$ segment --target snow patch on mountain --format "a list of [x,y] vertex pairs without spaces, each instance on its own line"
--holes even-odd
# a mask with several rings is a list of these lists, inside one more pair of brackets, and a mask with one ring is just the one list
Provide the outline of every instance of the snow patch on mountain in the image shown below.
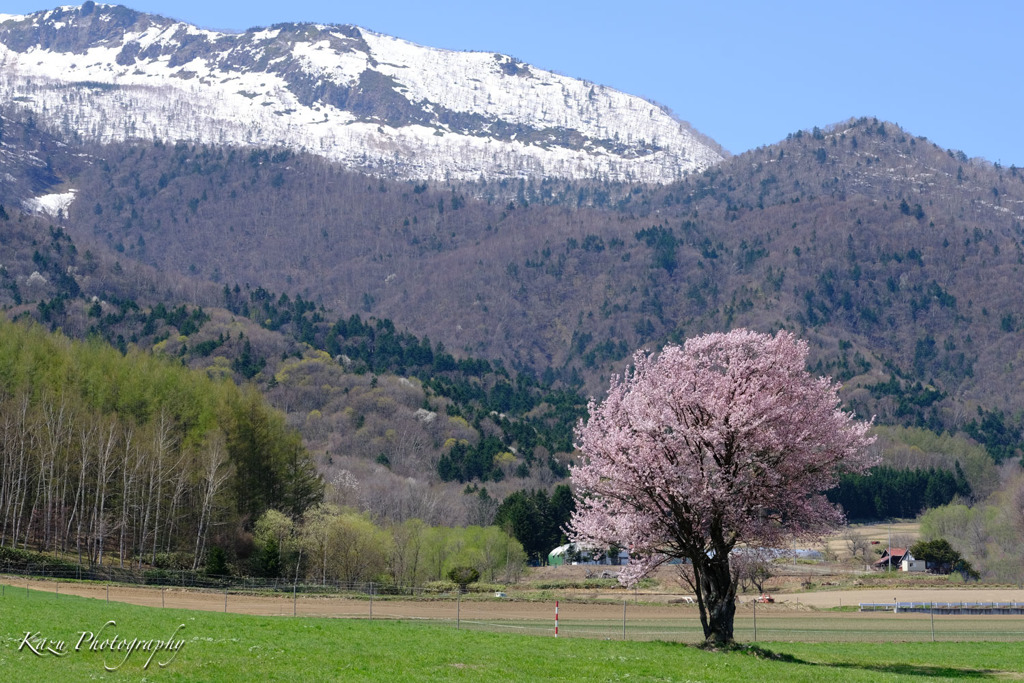
[[75,199],[76,190],[73,189],[64,193],[56,193],[48,194],[25,200],[22,204],[24,209],[29,212],[36,213],[45,214],[55,218],[62,214],[66,214],[67,209]]
[[53,10],[26,16],[0,15],[0,99],[35,112],[51,128],[105,142],[130,139],[199,142],[222,145],[285,146],[323,156],[364,171],[403,178],[458,179],[540,177],[589,178],[618,181],[664,183],[721,161],[723,155],[662,107],[615,90],[541,70],[501,54],[439,50],[349,26],[287,24],[235,34],[207,30],[118,7],[97,5]]

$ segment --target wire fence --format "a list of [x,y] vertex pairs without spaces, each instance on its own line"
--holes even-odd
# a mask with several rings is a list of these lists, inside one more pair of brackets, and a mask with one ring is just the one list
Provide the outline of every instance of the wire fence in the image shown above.
[[0,573],[9,576],[21,576],[55,580],[115,583],[126,585],[199,589],[228,590],[234,592],[289,592],[312,593],[324,595],[350,593],[363,594],[421,596],[444,591],[443,587],[375,582],[347,582],[333,579],[318,581],[305,580],[301,582],[281,577],[272,578],[240,576],[213,576],[202,571],[161,569],[138,570],[134,568],[105,565],[84,566],[8,565],[0,563]]
[[924,612],[937,614],[978,615],[1024,615],[1024,602],[946,602],[935,601],[927,602],[860,603],[859,607],[861,612],[887,612],[891,611],[895,613],[918,612]]
[[[155,607],[226,612],[269,616],[399,620],[436,624],[459,630],[473,630],[565,638],[591,638],[609,640],[667,641],[695,643],[704,639],[697,606],[684,603],[669,604],[638,601],[530,600],[491,594],[461,595],[456,591],[409,590],[404,593],[381,594],[375,584],[304,584],[251,580],[216,586],[153,585],[142,582],[118,582],[54,575],[44,577],[8,574],[0,577],[0,597],[22,590],[26,596],[51,594],[47,599],[69,595]],[[961,614],[932,611],[841,611],[746,603],[737,607],[734,638],[741,642],[865,642],[998,641],[1024,642],[1024,616],[1003,613],[983,614]]]
[[[884,615],[837,611],[790,611],[780,607],[739,608],[734,625],[734,638],[740,642],[794,641],[799,642],[895,642],[1024,641],[1024,617],[942,615],[926,613]],[[653,640],[695,643],[705,639],[696,606],[676,607],[677,615],[669,616],[658,606],[627,603],[617,607],[621,612],[621,618],[593,618],[573,603],[560,605],[557,637],[581,637],[611,640]],[[515,629],[554,636],[552,624],[499,621],[493,615],[489,618],[469,620],[469,627],[482,630]]]

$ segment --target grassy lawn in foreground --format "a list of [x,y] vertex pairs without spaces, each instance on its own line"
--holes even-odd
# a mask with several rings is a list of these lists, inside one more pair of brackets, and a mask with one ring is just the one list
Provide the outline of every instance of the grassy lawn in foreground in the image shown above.
[[[999,680],[1024,678],[1024,657],[1020,643],[805,644],[765,642],[764,647],[786,658],[772,661],[746,653],[715,653],[675,644],[587,640],[457,631],[449,627],[409,622],[262,617],[141,607],[7,587],[0,601],[0,681],[109,680],[295,681],[306,680],[513,680],[743,681],[756,680],[803,681],[858,681],[944,679],[965,678]],[[116,672],[104,671],[104,662],[116,667],[125,657],[119,652],[73,651],[82,631],[98,632],[109,619],[117,622],[99,638],[167,639],[184,623],[174,638],[184,640],[184,646],[164,669],[156,664],[169,658],[169,652],[157,652],[148,668],[143,667],[150,653],[135,651]],[[26,632],[65,641],[66,656],[37,655],[22,645]]]

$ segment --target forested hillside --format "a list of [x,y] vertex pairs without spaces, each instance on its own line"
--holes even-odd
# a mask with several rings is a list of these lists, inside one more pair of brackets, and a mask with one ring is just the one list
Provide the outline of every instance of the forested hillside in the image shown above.
[[[451,355],[443,346],[397,330],[391,321],[356,315],[335,318],[298,296],[276,295],[262,288],[223,287],[207,294],[187,278],[161,275],[151,268],[78,249],[62,229],[20,211],[5,212],[0,221],[8,253],[16,257],[2,273],[6,287],[0,296],[10,316],[34,320],[82,338],[104,339],[117,350],[146,349],[200,370],[212,378],[254,383],[287,416],[289,426],[299,431],[328,484],[328,499],[372,512],[377,519],[401,522],[414,517],[432,523],[489,524],[504,493],[527,487],[548,487],[566,476],[573,427],[584,412],[584,399],[574,391],[554,388],[525,373],[512,374],[499,362]],[[221,306],[202,307],[186,304],[196,294],[218,298]],[[485,482],[487,486],[456,495],[469,481]]]
[[273,507],[297,517],[323,497],[323,484],[300,438],[257,392],[183,368],[178,363],[146,353],[132,352],[125,356],[101,341],[75,342],[49,334],[39,327],[0,321],[0,546],[21,546],[76,556],[87,563],[101,562],[105,551],[115,553],[120,562],[156,563],[158,555],[181,552],[200,563],[209,546],[231,547],[243,537],[243,526]]
[[[913,474],[879,476],[867,484],[874,507],[863,515],[904,514],[885,502],[918,487],[926,505],[985,498],[999,487],[996,464],[1014,462],[1021,453],[1021,417],[1014,395],[1022,370],[1015,357],[1024,321],[1017,319],[1024,185],[1021,172],[971,160],[880,121],[859,119],[828,129],[798,133],[774,146],[754,150],[677,184],[660,188],[560,183],[437,184],[372,180],[290,152],[147,144],[84,148],[88,153],[69,153],[23,119],[8,117],[3,130],[23,141],[8,148],[9,169],[44,168],[32,192],[77,190],[66,212],[36,217],[22,210],[23,182],[6,187],[0,224],[5,249],[0,277],[0,300],[10,318],[27,317],[74,337],[102,339],[126,355],[146,348],[213,378],[253,384],[284,414],[326,482],[325,499],[369,512],[374,521],[488,524],[511,493],[527,499],[560,483],[573,457],[571,435],[589,394],[600,395],[637,347],[651,348],[710,330],[734,328],[789,329],[812,342],[812,370],[843,380],[847,404],[880,424],[915,428],[890,432],[880,444],[886,464]],[[519,539],[535,554],[536,535]]]
[[[89,169],[67,175],[79,191],[64,225],[78,243],[107,247],[129,259],[216,285],[299,296],[334,319],[367,314],[444,345],[450,353],[502,360],[508,369],[597,395],[635,348],[735,326],[790,329],[812,341],[815,370],[848,382],[847,399],[861,413],[888,423],[967,431],[1001,459],[1016,453],[1021,431],[1013,394],[1024,370],[1013,358],[1024,325],[1016,306],[1021,255],[1024,173],[968,159],[881,121],[863,119],[795,135],[773,146],[751,150],[678,184],[655,188],[556,183],[442,185],[371,180],[292,153],[155,145],[95,148]],[[203,288],[204,305],[224,305],[223,298]]]

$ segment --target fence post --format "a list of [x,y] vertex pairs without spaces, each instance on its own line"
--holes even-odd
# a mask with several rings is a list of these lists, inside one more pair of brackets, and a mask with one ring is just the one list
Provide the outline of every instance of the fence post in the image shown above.
[[106,585],[106,601],[109,605],[109,581]]
[[626,641],[626,622],[627,624],[626,618],[627,602],[625,599],[623,602],[623,622],[622,639]]
[[369,619],[372,620],[373,618],[373,582],[370,582],[370,589],[369,612]]
[[757,603],[756,598],[753,603],[753,641],[757,643],[757,634],[756,613],[756,607]]
[[931,623],[931,630],[932,642],[935,642],[935,638],[934,615],[934,605],[930,605]]
[[226,614],[227,610],[228,594],[228,590],[229,589],[225,588],[224,593],[224,611]]
[[161,604],[162,608],[165,607],[165,588],[161,586]]
[[297,616],[297,583],[293,581],[293,616]]
[[555,611],[555,638],[559,637],[558,636],[558,623],[559,619],[558,616],[559,602],[560,601],[556,600]]
[[461,591],[457,595],[457,630],[460,630],[461,604]]

